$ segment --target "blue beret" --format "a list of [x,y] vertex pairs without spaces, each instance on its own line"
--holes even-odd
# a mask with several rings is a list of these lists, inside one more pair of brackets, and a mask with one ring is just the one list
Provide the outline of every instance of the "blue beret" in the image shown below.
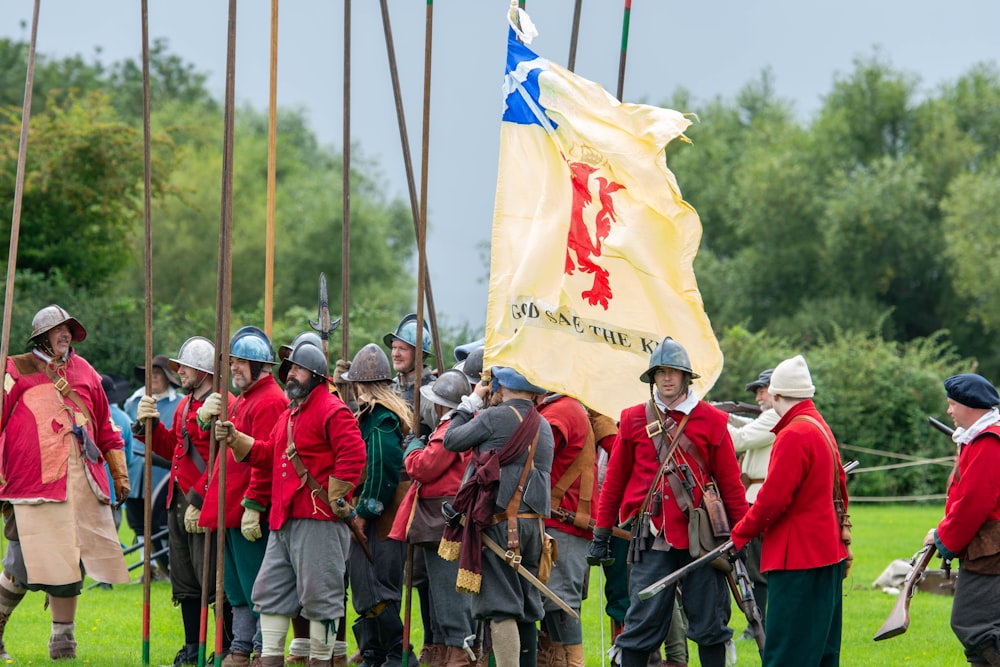
[[530,383],[524,376],[512,368],[506,367],[493,367],[491,371],[494,382],[494,391],[497,383],[502,387],[516,391],[520,391],[529,392],[537,394],[546,394],[547,390]]
[[944,382],[947,397],[965,406],[976,409],[990,409],[1000,404],[1000,395],[995,387],[985,378],[977,374],[967,373],[949,377]]

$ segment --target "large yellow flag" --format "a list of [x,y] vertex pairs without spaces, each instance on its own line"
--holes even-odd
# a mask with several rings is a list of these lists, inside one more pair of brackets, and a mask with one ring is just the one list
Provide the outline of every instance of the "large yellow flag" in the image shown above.
[[508,49],[498,182],[493,225],[485,355],[487,365],[512,366],[540,387],[575,397],[599,412],[616,417],[623,408],[649,398],[649,387],[638,380],[658,342],[668,335],[681,343],[689,353],[694,371],[701,375],[694,390],[703,396],[721,373],[723,358],[703,305],[692,267],[702,233],[697,212],[682,199],[675,177],[666,165],[665,146],[682,135],[690,123],[680,112],[651,106],[620,103],[598,85],[540,57],[518,41],[511,30]]

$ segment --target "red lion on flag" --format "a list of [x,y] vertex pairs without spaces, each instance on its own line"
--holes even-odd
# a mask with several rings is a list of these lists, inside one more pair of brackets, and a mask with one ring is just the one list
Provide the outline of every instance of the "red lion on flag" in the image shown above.
[[[593,241],[584,218],[584,209],[594,201],[591,189],[591,176],[599,168],[583,162],[569,162],[573,189],[573,196],[564,273],[571,276],[578,267],[582,272],[594,274],[594,280],[591,289],[583,291],[581,295],[591,306],[600,304],[606,311],[613,296],[610,284],[608,270],[596,263],[596,258],[601,256],[603,242],[610,232],[612,223],[617,221],[612,194],[626,186],[599,176],[593,179],[598,185],[598,196],[601,206],[595,217],[595,235]],[[571,256],[572,252],[576,255],[576,263]]]

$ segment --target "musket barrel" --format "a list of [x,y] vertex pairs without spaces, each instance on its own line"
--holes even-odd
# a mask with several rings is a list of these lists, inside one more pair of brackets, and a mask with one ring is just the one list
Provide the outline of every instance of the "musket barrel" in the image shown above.
[[734,545],[732,539],[727,541],[688,564],[678,569],[643,589],[638,594],[639,600],[646,600],[661,592],[668,587],[694,570],[706,565],[717,558],[724,553],[732,549]]

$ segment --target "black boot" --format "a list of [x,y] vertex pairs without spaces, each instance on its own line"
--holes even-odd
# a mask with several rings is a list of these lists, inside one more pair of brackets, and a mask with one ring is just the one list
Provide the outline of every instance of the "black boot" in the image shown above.
[[699,656],[702,667],[726,667],[726,643],[711,645],[698,645]]
[[621,667],[647,667],[649,658],[650,652],[646,651],[638,651],[624,648],[620,648],[619,663]]
[[176,655],[173,663],[173,667],[186,667],[193,666],[198,664],[198,644],[185,644],[178,652]]
[[520,667],[534,667],[537,661],[538,645],[537,626],[532,622],[522,622],[517,624],[520,641]]

